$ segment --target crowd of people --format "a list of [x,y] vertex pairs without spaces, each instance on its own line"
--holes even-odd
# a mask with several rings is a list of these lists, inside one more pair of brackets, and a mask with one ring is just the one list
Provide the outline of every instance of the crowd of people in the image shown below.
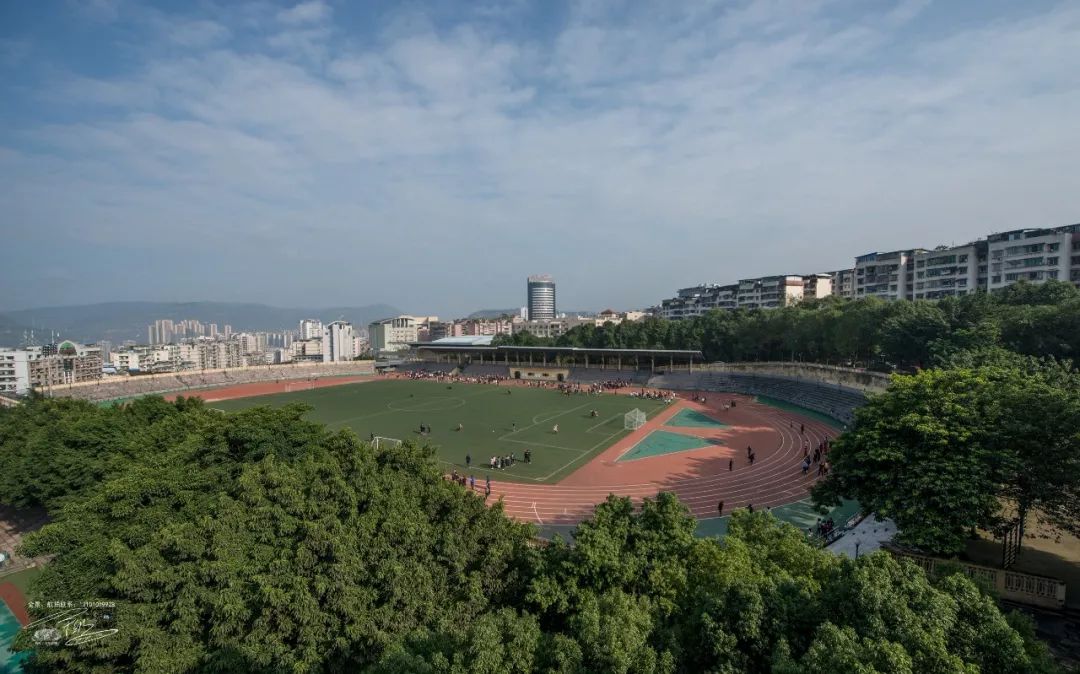
[[471,376],[460,374],[452,374],[447,372],[420,370],[411,370],[404,372],[400,372],[390,375],[397,378],[401,378],[413,380],[422,380],[435,381],[441,383],[493,384],[500,384],[508,378],[494,375],[476,376]]
[[676,396],[673,392],[660,390],[651,390],[642,388],[638,391],[631,392],[628,396],[632,397],[660,401],[667,403],[671,403],[676,400]]

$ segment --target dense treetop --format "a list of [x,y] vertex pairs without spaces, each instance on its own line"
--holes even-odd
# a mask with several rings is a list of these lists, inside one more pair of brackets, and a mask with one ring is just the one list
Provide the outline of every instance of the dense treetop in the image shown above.
[[[694,520],[672,494],[661,494],[636,509],[627,499],[611,497],[579,529],[575,544],[535,545],[530,526],[513,522],[481,497],[444,479],[431,451],[413,445],[378,451],[348,431],[333,432],[303,419],[304,407],[261,408],[224,416],[189,401],[169,403],[151,398],[130,407],[98,408],[68,401],[38,400],[0,414],[0,427],[9,429],[0,458],[0,475],[38,461],[95,476],[68,487],[38,473],[23,473],[40,486],[4,481],[0,502],[48,504],[55,521],[25,542],[25,553],[55,555],[31,590],[31,598],[105,598],[118,602],[116,634],[91,644],[38,649],[29,671],[137,672],[532,672],[1036,672],[1053,670],[1027,621],[1000,613],[993,601],[960,575],[931,579],[915,566],[878,552],[853,561],[816,549],[800,532],[764,513],[735,512],[725,540],[693,538]],[[29,430],[43,418],[56,427],[47,441]],[[87,450],[105,442],[122,449],[116,456]]]
[[1080,292],[1070,283],[1053,281],[1038,285],[1019,283],[994,294],[980,293],[936,301],[890,302],[875,298],[848,300],[837,297],[804,301],[782,309],[713,311],[703,316],[678,320],[651,318],[635,322],[576,327],[556,339],[542,339],[527,333],[496,337],[495,344],[578,346],[596,348],[657,348],[702,350],[708,361],[739,361],[798,360],[884,368],[940,365],[958,351],[999,346],[1023,354],[1080,360]]

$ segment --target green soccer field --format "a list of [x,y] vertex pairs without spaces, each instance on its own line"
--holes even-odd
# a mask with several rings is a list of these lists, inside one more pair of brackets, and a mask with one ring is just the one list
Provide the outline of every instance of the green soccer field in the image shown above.
[[[365,441],[371,434],[405,440],[425,441],[418,433],[421,423],[433,429],[426,440],[437,448],[438,456],[449,468],[465,469],[465,454],[472,454],[472,470],[478,480],[490,473],[492,478],[528,482],[557,482],[630,432],[624,429],[624,413],[638,407],[650,418],[667,405],[661,402],[611,394],[567,396],[549,389],[396,380],[369,382],[210,403],[216,409],[235,411],[261,405],[277,406],[300,401],[313,407],[307,418],[327,424],[330,429],[351,428]],[[490,456],[514,453],[518,460],[514,467],[492,471],[487,468]],[[532,463],[526,464],[522,459],[525,448],[532,450]],[[557,434],[552,430],[555,423],[560,427]]]

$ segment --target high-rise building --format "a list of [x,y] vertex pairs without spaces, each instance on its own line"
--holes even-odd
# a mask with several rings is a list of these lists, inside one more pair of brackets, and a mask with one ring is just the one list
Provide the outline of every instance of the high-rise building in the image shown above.
[[556,316],[556,288],[554,279],[549,275],[531,275],[527,280],[527,303],[529,320],[553,320]]
[[991,235],[987,238],[989,266],[988,290],[993,291],[1023,280],[1033,283],[1040,283],[1047,280],[1076,281],[1072,273],[1074,252],[1080,249],[1074,247],[1080,237],[1080,224],[1049,229],[1021,229]]
[[322,354],[324,362],[347,361],[352,360],[357,355],[354,351],[354,335],[351,323],[344,321],[334,321],[324,326],[322,339],[323,343]]
[[980,276],[980,267],[985,268],[987,254],[987,241],[979,241],[960,246],[950,247],[940,246],[931,251],[919,252],[915,257],[915,282],[913,299],[938,299],[948,296],[957,296],[975,292],[980,289],[986,289],[986,275],[984,268]]
[[308,339],[321,338],[323,334],[323,326],[320,320],[314,319],[304,319],[299,322],[299,339],[304,340]]
[[854,297],[858,299],[863,297],[876,296],[887,300],[914,299],[914,263],[916,255],[927,252],[922,248],[881,253],[875,252],[857,257],[855,267]]

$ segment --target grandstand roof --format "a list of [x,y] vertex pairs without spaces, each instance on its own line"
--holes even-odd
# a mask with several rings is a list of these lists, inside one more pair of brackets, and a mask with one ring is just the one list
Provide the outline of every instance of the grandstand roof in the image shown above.
[[437,342],[422,342],[410,343],[410,347],[420,350],[426,350],[450,352],[520,353],[530,353],[599,355],[618,356],[650,356],[688,360],[704,360],[702,352],[698,350],[642,349],[595,348],[542,346],[517,346],[503,345],[499,346],[455,343],[445,343],[441,339]]
[[465,336],[447,337],[436,340],[427,344],[431,345],[446,346],[490,346],[493,339],[493,335],[475,335],[471,336]]

